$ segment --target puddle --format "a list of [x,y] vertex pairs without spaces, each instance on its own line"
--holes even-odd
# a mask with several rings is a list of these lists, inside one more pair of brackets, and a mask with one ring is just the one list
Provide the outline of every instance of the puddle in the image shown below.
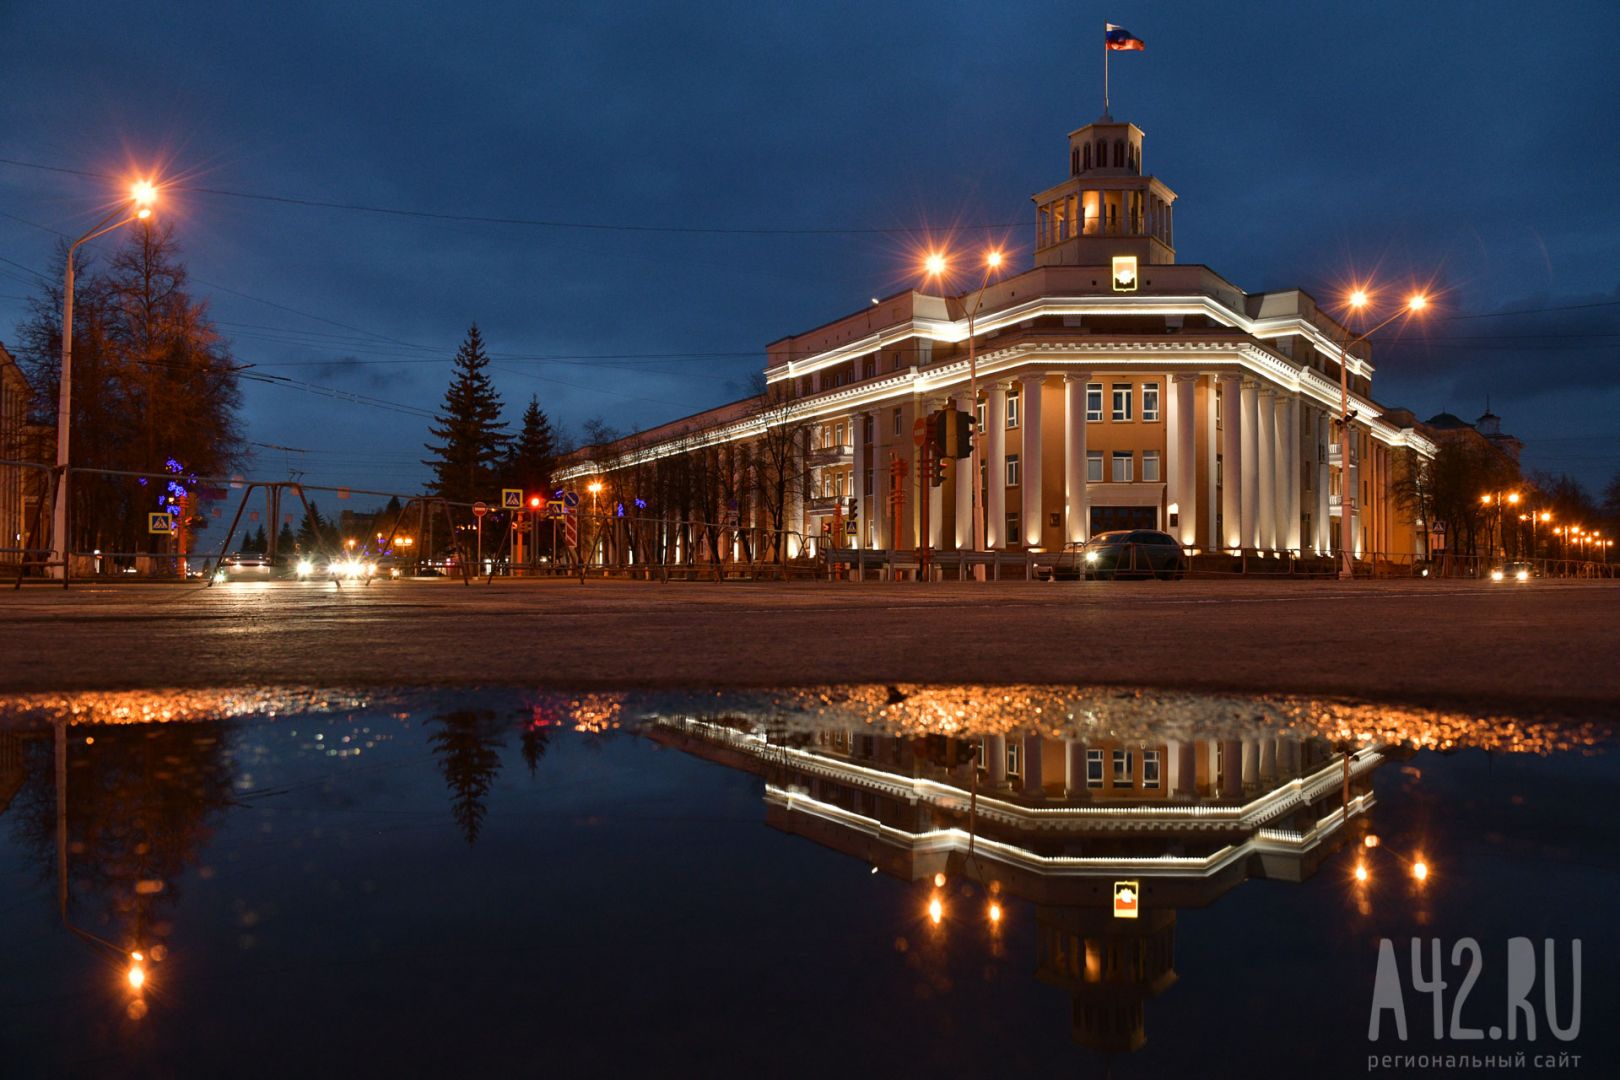
[[[0,713],[0,1075],[490,1075],[744,1072],[757,1075],[988,1075],[1033,1068],[1096,1076],[1231,1076],[1472,1071],[1475,1061],[1579,1054],[1579,1073],[1615,1069],[1613,897],[1620,882],[1619,773],[1609,725],[1401,710],[1353,703],[1044,687],[863,686],[733,694],[301,691],[136,693],[11,698]],[[1580,939],[1581,996],[1574,1002],[1574,941]]]

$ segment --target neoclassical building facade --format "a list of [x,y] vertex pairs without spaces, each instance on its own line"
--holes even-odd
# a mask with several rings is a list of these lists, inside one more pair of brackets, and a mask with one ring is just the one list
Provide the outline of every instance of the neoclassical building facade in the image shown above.
[[[1106,115],[1069,135],[1068,178],[1035,196],[1035,265],[961,294],[911,289],[812,330],[773,342],[766,348],[766,393],[581,453],[561,473],[566,484],[703,447],[727,446],[730,467],[745,468],[752,455],[734,452],[790,427],[795,441],[791,483],[780,486],[791,547],[822,543],[877,549],[912,549],[925,538],[932,549],[1053,550],[1114,528],[1161,528],[1194,550],[1328,555],[1339,548],[1340,514],[1351,513],[1357,557],[1417,556],[1418,535],[1395,499],[1395,481],[1410,455],[1432,456],[1435,446],[1400,415],[1391,417],[1371,397],[1373,366],[1365,344],[1342,351],[1347,331],[1300,289],[1249,294],[1205,266],[1175,262],[1173,190],[1143,170],[1143,133]],[[972,472],[963,461],[948,485],[931,488],[924,513],[913,425],[925,415],[952,408],[977,413],[984,543],[972,546]],[[726,508],[736,526],[763,525],[756,486],[738,479]],[[1346,358],[1353,432],[1347,472],[1338,446],[1341,355]],[[979,398],[970,403],[970,335]],[[895,475],[904,475],[898,508],[892,495]]]

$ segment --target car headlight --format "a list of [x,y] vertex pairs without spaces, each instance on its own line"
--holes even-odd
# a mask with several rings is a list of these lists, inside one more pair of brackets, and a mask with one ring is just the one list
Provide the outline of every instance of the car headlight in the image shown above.
[[312,561],[308,559],[300,559],[296,564],[296,574],[300,577],[306,577],[314,572],[314,565]]
[[1498,582],[1504,580],[1504,571],[1497,569],[1493,569],[1490,575],[1492,582]]
[[1093,563],[1097,561],[1098,557],[1098,553],[1094,551],[1085,553],[1085,561],[1089,563]]
[[1521,569],[1516,572],[1515,576],[1516,580],[1521,582],[1529,580],[1529,571]]
[[224,569],[219,569],[214,573],[213,577],[214,583],[221,583],[227,581],[227,575]]

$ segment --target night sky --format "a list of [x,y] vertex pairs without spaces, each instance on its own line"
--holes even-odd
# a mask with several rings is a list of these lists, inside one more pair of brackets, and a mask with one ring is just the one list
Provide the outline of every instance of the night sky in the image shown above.
[[[259,372],[409,407],[405,412],[261,382],[243,383],[253,475],[413,491],[425,476],[421,445],[467,324],[481,325],[512,421],[532,393],[565,429],[597,416],[626,431],[746,395],[767,341],[820,324],[915,283],[922,228],[965,251],[992,237],[1029,266],[1035,192],[1065,177],[1067,132],[1102,112],[1102,22],[1128,26],[1148,49],[1113,57],[1114,114],[1146,130],[1145,166],[1177,191],[1177,258],[1209,265],[1249,292],[1300,286],[1325,299],[1369,274],[1399,294],[1416,281],[1441,291],[1436,318],[1376,351],[1375,397],[1426,416],[1446,409],[1473,420],[1489,403],[1526,445],[1525,467],[1570,472],[1597,490],[1620,468],[1620,84],[1613,59],[1620,5],[1195,3],[859,4],[204,3],[124,4],[9,0],[0,4],[0,158],[118,178],[153,171],[171,184],[158,213],[174,223],[195,283],[240,359]],[[122,188],[111,179],[0,163],[0,339],[9,343],[60,232],[79,235]],[[311,206],[243,194],[506,220],[478,222]]]

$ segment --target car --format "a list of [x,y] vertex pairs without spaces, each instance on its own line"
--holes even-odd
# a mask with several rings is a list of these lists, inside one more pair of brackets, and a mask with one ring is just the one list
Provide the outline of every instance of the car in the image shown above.
[[1180,543],[1168,534],[1154,530],[1137,529],[1101,532],[1084,543],[1067,545],[1046,565],[1037,564],[1037,573],[1050,579],[1104,579],[1143,578],[1178,579],[1184,576],[1188,567],[1188,561]]
[[219,580],[269,580],[274,574],[274,563],[266,554],[237,552],[222,560],[216,570],[215,577]]
[[1500,566],[1492,567],[1489,576],[1490,582],[1497,583],[1511,580],[1518,583],[1525,583],[1530,581],[1536,574],[1534,566],[1526,562],[1518,562]]

